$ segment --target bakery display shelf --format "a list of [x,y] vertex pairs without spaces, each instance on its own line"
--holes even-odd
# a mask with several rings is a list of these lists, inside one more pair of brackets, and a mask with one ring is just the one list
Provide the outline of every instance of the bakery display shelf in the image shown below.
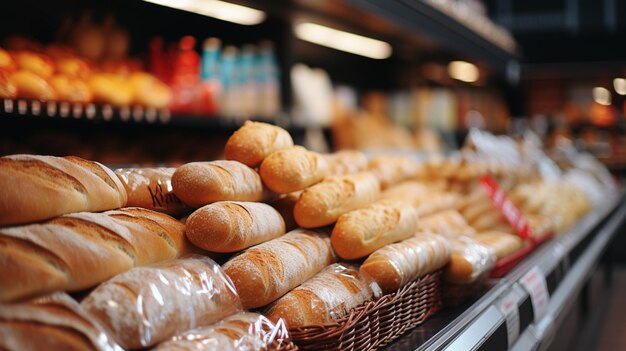
[[408,31],[420,36],[425,36],[445,49],[461,55],[465,55],[484,61],[500,71],[504,71],[510,63],[518,61],[519,55],[516,49],[492,40],[488,37],[472,29],[456,18],[423,0],[391,0],[387,1],[365,0],[347,0],[353,5],[378,14]]
[[538,248],[515,268],[502,278],[491,280],[483,294],[453,308],[445,308],[428,320],[421,326],[412,330],[385,348],[386,351],[414,350],[530,350],[550,341],[550,332],[555,330],[555,326],[564,316],[563,312],[572,302],[572,298],[581,287],[599,259],[600,254],[626,218],[626,205],[623,201],[624,196],[621,192],[584,217],[572,228]]

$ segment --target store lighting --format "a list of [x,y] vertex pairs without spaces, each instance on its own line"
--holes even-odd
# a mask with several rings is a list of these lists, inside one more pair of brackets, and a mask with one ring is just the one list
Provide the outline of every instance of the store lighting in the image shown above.
[[391,46],[387,43],[382,41],[335,29],[312,23],[304,22],[295,25],[295,34],[299,39],[338,50],[375,59],[385,59],[391,56],[392,50]]
[[448,73],[451,78],[470,83],[475,82],[479,79],[479,71],[476,65],[465,61],[453,61],[448,64]]
[[243,25],[255,25],[264,21],[266,17],[265,12],[255,9],[227,2],[216,0],[144,0],[144,1],[168,7],[187,11]]
[[601,87],[594,87],[592,91],[593,98],[595,102],[601,105],[607,106],[611,105],[611,94],[609,90],[605,88]]
[[613,81],[614,88],[618,95],[626,95],[626,79],[622,78],[615,78]]

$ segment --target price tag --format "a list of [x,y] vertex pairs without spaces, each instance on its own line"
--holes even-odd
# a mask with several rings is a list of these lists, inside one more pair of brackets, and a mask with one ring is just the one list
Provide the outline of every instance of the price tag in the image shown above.
[[499,309],[505,317],[507,329],[507,337],[509,349],[515,341],[519,337],[520,331],[520,320],[518,306],[519,294],[513,290],[499,300],[498,305]]
[[498,208],[509,223],[515,230],[519,236],[525,239],[533,238],[532,230],[529,225],[527,220],[521,212],[499,187],[495,180],[489,176],[483,176],[480,180],[480,184],[487,194],[496,208]]
[[530,296],[533,307],[535,322],[540,321],[546,313],[549,300],[549,296],[545,277],[538,267],[535,266],[526,274],[520,279],[520,282]]

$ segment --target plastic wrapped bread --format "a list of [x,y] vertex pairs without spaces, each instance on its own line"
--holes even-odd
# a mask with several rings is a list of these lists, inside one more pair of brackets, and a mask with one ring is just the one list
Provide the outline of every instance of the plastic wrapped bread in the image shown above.
[[368,273],[378,284],[385,293],[391,293],[419,277],[441,268],[450,260],[451,248],[448,239],[443,236],[429,233],[420,233],[408,239],[384,247],[371,254],[360,267],[361,271]]
[[444,272],[444,279],[448,282],[456,284],[468,284],[474,282],[481,276],[491,270],[495,264],[496,260],[496,256],[494,250],[484,245],[469,237],[460,236],[449,238],[451,246],[451,255],[450,260]]
[[207,257],[196,255],[182,259],[167,261],[151,267],[138,267],[119,275],[97,287],[81,302],[82,306],[101,323],[105,326],[118,343],[128,349],[144,348],[155,345],[182,332],[196,327],[210,325],[240,310],[241,306],[234,286],[218,265]]
[[108,351],[122,351],[121,347],[115,343],[89,315],[70,297],[64,293],[58,293],[25,302],[10,304],[0,304],[0,349],[9,351],[36,350],[60,350],[85,351],[89,350]]
[[290,343],[287,329],[282,319],[274,323],[261,314],[248,312],[240,312],[210,326],[190,330],[176,336],[153,349],[155,351],[244,351],[267,350],[279,348]]
[[475,240],[491,248],[494,252],[498,260],[508,256],[522,248],[523,242],[519,236],[508,233],[496,231],[488,231],[479,233],[474,236]]
[[291,291],[268,307],[265,313],[270,319],[275,321],[284,320],[288,328],[295,328],[324,325],[339,320],[357,306],[381,296],[382,292],[377,283],[366,273],[359,271],[356,267],[340,263],[336,263],[327,267],[313,277]]
[[422,217],[419,223],[419,232],[429,232],[449,236],[455,236],[459,235],[472,236],[477,232],[470,226],[459,212],[455,210],[446,210],[430,215]]

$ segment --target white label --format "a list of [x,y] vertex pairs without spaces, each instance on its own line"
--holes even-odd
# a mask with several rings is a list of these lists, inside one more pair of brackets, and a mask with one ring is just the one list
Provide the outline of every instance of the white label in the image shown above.
[[546,312],[549,300],[549,296],[545,277],[538,267],[535,266],[519,280],[521,284],[530,295],[534,311],[535,321],[536,322],[542,319]]
[[520,329],[520,322],[518,306],[518,294],[514,291],[512,291],[500,299],[498,305],[500,310],[505,317],[507,329],[508,343],[509,348],[513,345],[514,341],[519,337]]

